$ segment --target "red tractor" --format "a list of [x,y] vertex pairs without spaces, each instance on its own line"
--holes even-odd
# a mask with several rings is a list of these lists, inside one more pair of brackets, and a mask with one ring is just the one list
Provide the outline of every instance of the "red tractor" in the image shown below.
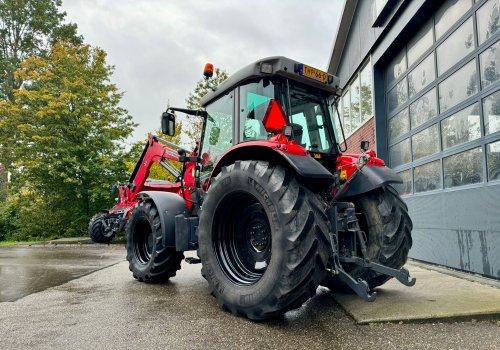
[[[122,224],[134,207],[126,223],[127,259],[134,277],[143,282],[164,281],[177,274],[186,251],[197,250],[198,258],[187,258],[188,263],[202,263],[202,274],[221,308],[234,314],[256,320],[269,318],[298,307],[315,294],[319,284],[337,290],[351,290],[367,301],[374,301],[376,293],[373,289],[393,277],[409,287],[415,283],[404,267],[412,241],[411,236],[412,224],[407,207],[390,184],[401,183],[401,178],[370,151],[366,142],[362,143],[363,154],[342,154],[338,135],[331,109],[340,98],[339,79],[327,73],[284,57],[271,57],[256,62],[235,73],[201,100],[202,110],[170,108],[162,115],[162,132],[172,136],[175,129],[175,111],[200,117],[203,121],[201,140],[194,152],[189,153],[172,144],[160,145],[157,138],[151,138],[129,182],[121,190],[129,200],[123,203],[123,212],[111,211],[106,217],[121,216],[115,220]],[[151,161],[163,163],[164,158],[180,161],[183,166],[176,183],[155,185],[144,182],[148,171],[141,173]],[[208,79],[213,70],[209,66],[204,73]],[[155,147],[162,148],[158,153],[149,150]]]

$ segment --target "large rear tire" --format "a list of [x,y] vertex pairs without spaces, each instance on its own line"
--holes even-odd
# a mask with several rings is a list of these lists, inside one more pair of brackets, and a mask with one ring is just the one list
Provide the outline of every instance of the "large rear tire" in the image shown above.
[[299,307],[316,293],[316,289],[325,276],[329,245],[327,219],[316,195],[298,183],[293,172],[277,165],[272,166],[267,161],[239,161],[223,169],[212,184],[202,208],[199,227],[199,249],[198,254],[202,261],[202,274],[221,308],[234,314],[256,320],[261,320],[282,314],[287,311]]
[[115,235],[111,228],[111,224],[109,220],[110,219],[109,214],[105,212],[102,212],[97,214],[92,217],[89,223],[88,230],[89,236],[93,242],[106,244],[111,242]]
[[142,282],[163,282],[176,275],[176,271],[180,270],[182,261],[184,257],[183,252],[177,252],[175,248],[164,246],[163,237],[161,226],[162,225],[157,208],[153,202],[148,200],[139,202],[129,218],[126,229],[127,243],[127,259],[129,262],[129,268],[135,278]]
[[[356,212],[362,213],[359,219],[360,229],[365,232],[367,240],[367,250],[368,258],[373,262],[388,266],[392,268],[399,269],[406,263],[409,251],[412,245],[411,231],[413,226],[408,213],[408,208],[393,187],[387,186],[356,197],[350,200],[356,205]],[[344,270],[350,274],[356,280],[360,278],[366,281],[371,289],[383,284],[392,278],[374,271],[351,264],[344,264]],[[321,284],[333,290],[347,292],[353,291],[337,278],[329,275]]]

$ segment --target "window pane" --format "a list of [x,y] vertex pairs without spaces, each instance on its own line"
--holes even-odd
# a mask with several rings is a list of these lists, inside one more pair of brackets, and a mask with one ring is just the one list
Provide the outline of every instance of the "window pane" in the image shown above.
[[232,146],[233,114],[233,99],[231,93],[220,98],[215,102],[208,106],[206,110],[209,116],[207,123],[202,149],[202,170],[201,174],[205,175],[212,170],[214,165],[220,156],[221,155]]
[[487,145],[487,151],[488,171],[488,178],[491,182],[491,180],[500,180],[500,141],[498,141]]
[[264,84],[262,80],[257,83],[253,83],[241,86],[240,91],[240,105],[241,109],[240,114],[240,136],[244,142],[245,141],[268,138],[268,134],[262,122],[268,107],[270,99],[274,98],[275,94],[275,85],[271,82]]
[[481,133],[479,104],[477,103],[468,107],[445,119],[441,123],[442,140],[444,149],[467,142],[474,140],[480,137]]
[[410,141],[409,139],[405,139],[405,140],[391,147],[390,148],[390,158],[391,166],[394,167],[407,163],[411,161],[410,146]]
[[481,79],[482,89],[494,83],[500,79],[500,67],[498,66],[500,63],[500,41],[498,41],[479,56],[480,60]]
[[360,89],[359,80],[357,76],[356,77],[356,78],[352,83],[350,87],[351,97],[351,129],[352,131],[357,128],[360,124]]
[[464,15],[471,6],[471,0],[447,0],[438,10],[435,16],[436,26],[435,24],[436,40],[437,40],[461,17]]
[[422,55],[433,43],[433,37],[432,28],[433,22],[429,20],[420,30],[418,34],[409,42],[407,55],[408,59],[408,66],[410,67],[415,61],[419,59]]
[[476,68],[475,60],[473,60],[439,84],[439,95],[440,111],[443,112],[470,96],[478,92]]
[[436,48],[437,58],[438,75],[442,74],[468,54],[474,50],[473,26],[472,17],[464,23],[439,46]]
[[389,91],[387,96],[388,100],[388,111],[391,112],[397,108],[401,105],[407,100],[408,96],[407,89],[406,78],[404,78],[390,91]]
[[408,132],[410,128],[408,111],[405,107],[405,109],[389,120],[389,140],[391,141],[396,138]]
[[290,88],[290,105],[293,106],[292,113],[289,117],[290,123],[293,127],[293,133],[292,137],[295,142],[306,149],[316,152],[331,152],[331,145],[330,143],[331,137],[329,128],[326,127],[328,115],[324,98],[323,96],[308,91],[299,86],[292,85]]
[[489,134],[494,133],[500,131],[500,91],[498,91],[483,99],[483,108],[485,128],[485,134]]
[[434,53],[431,53],[428,57],[419,64],[413,71],[408,74],[409,96],[411,97],[420,91],[431,82],[435,79]]
[[412,141],[413,159],[416,160],[421,158],[435,153],[439,151],[438,123],[420,132],[412,137]]
[[477,20],[478,34],[479,44],[482,44],[486,40],[495,34],[500,28],[500,0],[489,0],[476,12]]
[[424,192],[438,189],[442,188],[441,183],[441,170],[440,161],[438,160],[414,168],[414,189],[416,193],[420,192]]
[[330,113],[332,117],[332,121],[334,128],[335,138],[339,143],[342,142],[342,134],[340,126],[341,122],[338,120],[342,121],[342,119],[337,112],[337,110],[338,110],[340,114],[342,110],[341,101],[339,101],[338,108],[334,108],[336,107],[332,105],[331,104]]
[[405,50],[404,50],[399,53],[389,65],[387,69],[386,75],[387,85],[388,86],[406,71],[406,63]]
[[409,169],[398,173],[401,177],[404,183],[400,184],[395,184],[393,185],[396,190],[397,190],[399,194],[403,195],[407,194],[411,194],[412,188],[412,183],[411,170]]
[[445,188],[460,186],[470,184],[482,182],[482,157],[483,159],[482,149],[480,147],[467,151],[443,159],[444,173],[444,179]]
[[361,114],[362,122],[366,121],[373,115],[372,112],[372,72],[370,63],[368,63],[366,67],[362,70],[360,74],[361,88]]
[[436,89],[434,88],[428,92],[410,105],[411,128],[415,128],[428,120],[429,120],[437,115],[437,108]]
[[350,111],[350,94],[349,90],[347,90],[343,98],[343,121],[344,129],[346,136],[350,134],[351,130]]

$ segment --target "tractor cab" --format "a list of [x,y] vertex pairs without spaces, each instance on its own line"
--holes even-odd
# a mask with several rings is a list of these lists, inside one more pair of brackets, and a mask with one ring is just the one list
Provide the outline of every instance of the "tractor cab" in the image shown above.
[[287,133],[286,137],[316,159],[335,158],[339,153],[339,147],[334,120],[330,114],[329,101],[340,93],[339,78],[285,57],[272,57],[260,60],[240,70],[202,98],[201,105],[205,108],[207,115],[202,146],[202,175],[209,172],[222,154],[234,146],[242,143],[251,142],[257,144],[278,139]]

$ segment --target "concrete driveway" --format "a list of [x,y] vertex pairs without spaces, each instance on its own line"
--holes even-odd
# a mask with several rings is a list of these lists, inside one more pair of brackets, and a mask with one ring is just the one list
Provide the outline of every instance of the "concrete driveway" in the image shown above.
[[[122,249],[116,253],[122,262],[114,264],[114,258],[109,260],[110,266],[105,268],[94,266],[95,272],[85,274],[68,282],[26,296],[13,302],[0,302],[0,347],[4,349],[122,349],[126,348],[163,349],[369,349],[497,349],[500,342],[500,326],[497,321],[480,321],[453,323],[397,324],[379,324],[359,325],[343,311],[326,289],[320,288],[317,295],[299,309],[288,313],[279,319],[258,323],[235,317],[219,309],[200,273],[200,265],[183,264],[181,271],[170,282],[162,284],[143,284],[133,279],[124,260],[125,255]],[[76,249],[96,250],[95,256],[105,255],[102,247]],[[74,261],[76,265],[85,266],[88,255],[82,262]],[[0,282],[2,291],[6,283],[4,279]]]

